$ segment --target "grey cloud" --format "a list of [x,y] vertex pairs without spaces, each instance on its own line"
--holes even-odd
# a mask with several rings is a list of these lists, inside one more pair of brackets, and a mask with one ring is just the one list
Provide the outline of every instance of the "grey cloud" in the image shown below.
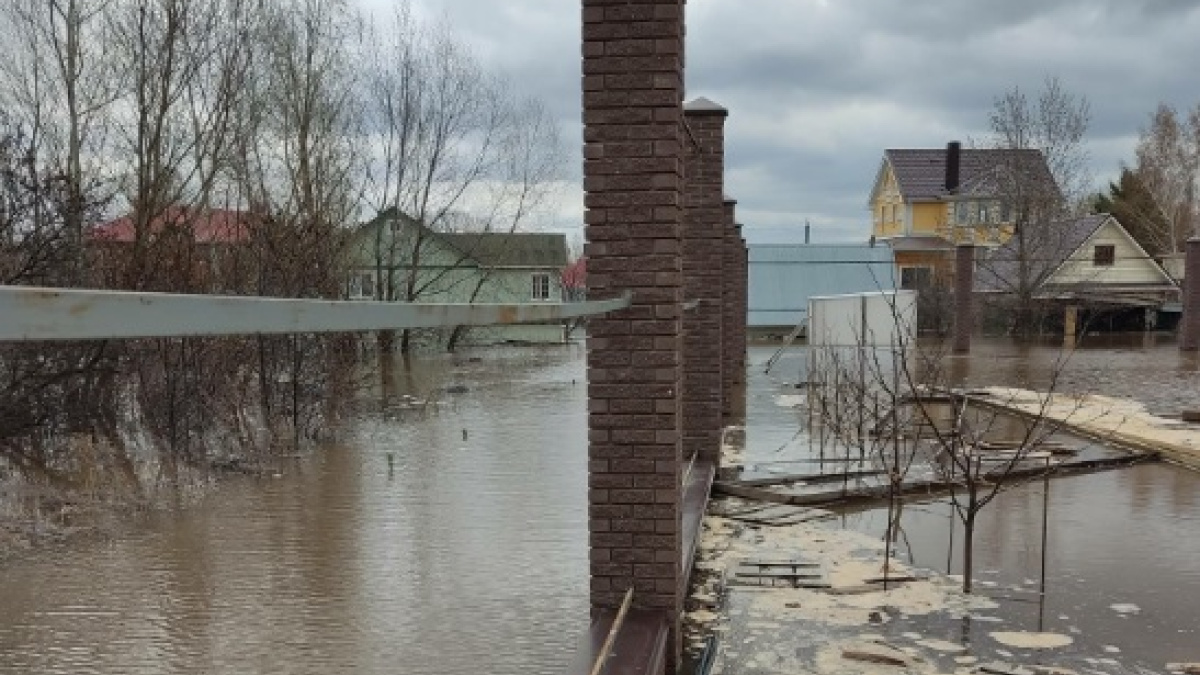
[[[1033,95],[1046,75],[1058,75],[1070,91],[1088,96],[1092,105],[1092,167],[1099,186],[1130,158],[1137,132],[1159,101],[1188,108],[1200,101],[1192,70],[1200,58],[1200,3],[1158,0],[692,0],[688,4],[688,96],[705,95],[728,107],[728,166],[730,185],[751,237],[781,237],[810,218],[821,237],[863,240],[867,232],[866,196],[885,147],[939,146],[952,138],[986,140],[988,113],[996,96],[1017,84]],[[419,0],[427,12],[440,13],[495,67],[507,73],[514,88],[543,97],[559,120],[574,157],[569,164],[576,181],[580,164],[579,3],[562,0]]]

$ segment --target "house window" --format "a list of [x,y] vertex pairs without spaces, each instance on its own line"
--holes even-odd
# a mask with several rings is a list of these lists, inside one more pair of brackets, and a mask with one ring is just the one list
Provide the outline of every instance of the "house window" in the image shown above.
[[932,269],[929,267],[905,267],[901,269],[901,288],[909,290],[917,290],[930,287],[932,284]]
[[1112,266],[1115,261],[1115,245],[1107,244],[1094,246],[1093,265],[1099,267],[1103,267]]
[[969,220],[970,206],[968,202],[963,201],[954,203],[954,223],[958,225],[967,225]]
[[550,300],[550,275],[545,273],[536,273],[531,276],[532,281],[531,296],[533,300]]
[[373,273],[356,273],[351,276],[349,283],[349,291],[348,296],[351,298],[374,298],[375,294],[375,281]]

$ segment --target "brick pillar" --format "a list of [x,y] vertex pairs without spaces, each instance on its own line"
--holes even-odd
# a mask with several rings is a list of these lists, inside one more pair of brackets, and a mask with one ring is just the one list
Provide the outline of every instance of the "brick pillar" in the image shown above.
[[741,242],[735,221],[736,200],[726,199],[723,204],[723,227],[724,225],[722,295],[723,299],[722,320],[722,423],[727,426],[735,423],[735,408],[737,373],[737,321],[738,307],[737,274],[739,267],[739,249]]
[[1184,269],[1183,315],[1181,319],[1180,338],[1180,349],[1184,351],[1197,351],[1200,346],[1200,237],[1192,237],[1187,242]]
[[703,97],[685,104],[684,111],[688,132],[685,142],[685,212],[682,234],[682,262],[685,309],[683,315],[683,457],[718,463],[722,425],[722,355],[721,338],[723,298],[722,287],[724,260],[724,126],[728,111]]
[[678,622],[682,607],[681,464],[681,322],[682,274],[679,254],[683,181],[682,123],[684,0],[643,0],[637,3],[583,0],[584,175],[589,298],[607,298],[631,291],[633,307],[590,321],[588,342],[589,416],[589,509],[591,605],[594,610],[617,607],[628,587],[635,587],[635,608],[665,610],[674,620],[673,654],[678,656]]
[[974,262],[974,246],[968,243],[956,246],[954,290],[954,317],[953,352],[957,354],[966,354],[970,352],[971,334],[973,323],[973,284]]
[[736,342],[733,366],[735,370],[734,381],[735,385],[733,410],[735,424],[744,424],[746,415],[747,357],[748,289],[748,248],[742,232],[743,226],[736,223],[737,239],[736,298],[735,331],[734,338]]

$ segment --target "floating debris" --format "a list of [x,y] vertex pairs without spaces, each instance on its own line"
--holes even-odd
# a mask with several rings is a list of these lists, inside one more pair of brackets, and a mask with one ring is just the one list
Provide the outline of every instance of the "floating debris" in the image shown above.
[[907,667],[911,664],[913,657],[899,649],[883,644],[871,642],[860,642],[842,648],[842,657],[846,659],[885,665]]
[[806,395],[785,394],[776,396],[774,401],[776,406],[787,408],[794,408],[804,406],[806,399]]
[[1077,671],[1067,668],[1059,666],[1050,666],[1035,664],[1027,666],[1037,674],[1035,675],[1080,675]]
[[938,652],[951,653],[963,652],[967,650],[967,647],[961,644],[944,640],[932,639],[918,640],[916,644]]
[[1124,615],[1140,613],[1141,609],[1138,605],[1130,603],[1118,603],[1110,605],[1110,609],[1120,614],[1124,614]]
[[1032,669],[1023,666],[1001,662],[990,662],[980,665],[977,669],[978,672],[985,673],[991,675],[1036,675]]
[[993,640],[1006,646],[1024,649],[1047,649],[1064,647],[1073,643],[1073,638],[1067,635],[1057,633],[1018,631],[997,631],[989,633]]

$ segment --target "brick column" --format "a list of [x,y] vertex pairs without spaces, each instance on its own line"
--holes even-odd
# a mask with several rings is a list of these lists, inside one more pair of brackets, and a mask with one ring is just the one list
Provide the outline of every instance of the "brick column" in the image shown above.
[[956,250],[954,288],[954,315],[953,352],[957,354],[966,354],[970,352],[971,336],[973,325],[973,284],[974,262],[974,246],[968,243],[957,245]]
[[739,342],[737,338],[737,319],[738,309],[737,272],[740,267],[739,258],[740,239],[735,221],[736,200],[726,199],[723,205],[723,218],[724,236],[723,241],[722,322],[722,424],[727,426],[735,423],[735,399],[737,376],[737,350]]
[[1197,351],[1200,346],[1200,237],[1192,237],[1187,242],[1184,269],[1183,314],[1181,318],[1180,337],[1180,349],[1184,351]]
[[682,234],[682,262],[685,309],[683,316],[683,457],[718,463],[722,425],[722,282],[724,262],[724,126],[728,113],[726,109],[707,99],[700,98],[685,104],[684,112],[688,133],[685,142],[685,211]]
[[635,587],[635,608],[666,610],[674,622],[674,654],[678,655],[678,620],[682,609],[681,464],[681,321],[682,275],[679,255],[683,180],[681,143],[683,74],[683,0],[644,0],[638,3],[583,0],[584,175],[589,298],[607,298],[631,291],[633,307],[590,321],[588,344],[589,414],[589,517],[592,609],[616,608],[629,587]]
[[743,226],[739,222],[736,226],[737,236],[737,266],[735,275],[736,285],[735,343],[735,350],[733,366],[735,370],[734,379],[735,386],[733,411],[735,424],[744,424],[746,415],[747,332],[748,314],[748,250],[745,238],[742,234]]

